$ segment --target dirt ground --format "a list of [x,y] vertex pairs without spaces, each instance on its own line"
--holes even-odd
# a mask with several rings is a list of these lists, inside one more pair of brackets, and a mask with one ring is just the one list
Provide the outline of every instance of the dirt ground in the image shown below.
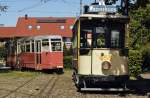
[[[59,75],[55,73],[52,74],[38,73],[33,72],[33,76],[31,71],[30,74],[23,74],[28,72],[17,72],[13,73],[11,72],[5,73],[0,73],[0,98],[150,98],[148,95],[144,95],[136,93],[136,92],[132,93],[126,92],[125,93],[119,92],[82,92],[77,92],[76,87],[75,87],[71,77],[72,71],[70,70],[65,70],[65,73],[60,75]],[[13,75],[14,74],[16,75]]]

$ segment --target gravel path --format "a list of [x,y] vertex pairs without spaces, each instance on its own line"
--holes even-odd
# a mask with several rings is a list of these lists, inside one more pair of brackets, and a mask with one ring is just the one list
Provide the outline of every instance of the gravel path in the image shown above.
[[[150,98],[148,95],[143,95],[139,94],[136,92],[128,92],[124,93],[114,92],[77,92],[76,87],[75,87],[71,76],[72,72],[67,70],[64,74],[60,75],[56,74],[40,74],[34,77],[23,77],[25,78],[19,77],[18,78],[12,77],[0,77],[0,98]],[[136,81],[132,81],[132,82],[134,85]],[[143,85],[146,86],[147,84]],[[149,83],[150,85],[150,82]]]

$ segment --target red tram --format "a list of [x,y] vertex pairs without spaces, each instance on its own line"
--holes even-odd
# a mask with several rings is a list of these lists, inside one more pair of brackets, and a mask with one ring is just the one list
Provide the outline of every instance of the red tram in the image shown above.
[[25,68],[32,68],[36,70],[51,69],[58,69],[59,71],[63,71],[63,44],[62,37],[58,35],[53,35],[51,36],[43,36],[27,37],[18,39],[11,44],[9,45],[8,50],[7,65],[12,67]]

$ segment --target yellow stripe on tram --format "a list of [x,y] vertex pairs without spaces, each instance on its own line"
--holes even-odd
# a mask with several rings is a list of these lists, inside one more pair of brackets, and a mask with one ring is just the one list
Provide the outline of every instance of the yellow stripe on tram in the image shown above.
[[78,33],[77,31],[78,37],[78,65],[79,67],[80,58],[79,60],[80,50],[80,18],[79,21],[77,25],[78,25]]

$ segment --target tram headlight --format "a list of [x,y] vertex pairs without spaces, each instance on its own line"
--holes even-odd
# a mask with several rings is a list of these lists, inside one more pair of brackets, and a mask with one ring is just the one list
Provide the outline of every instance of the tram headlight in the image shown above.
[[111,66],[110,62],[106,61],[105,60],[102,64],[102,69],[104,70],[108,70],[112,67]]

